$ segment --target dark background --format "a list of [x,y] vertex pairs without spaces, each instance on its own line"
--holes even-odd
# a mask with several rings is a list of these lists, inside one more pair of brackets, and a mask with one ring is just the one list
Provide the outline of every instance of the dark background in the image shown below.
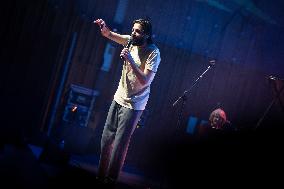
[[[1,6],[1,27],[0,31],[1,45],[0,57],[1,63],[1,143],[20,143],[24,142],[39,132],[52,136],[62,125],[62,117],[71,84],[99,91],[86,128],[78,129],[79,135],[70,134],[75,137],[89,135],[85,153],[98,153],[100,136],[110,102],[117,86],[121,70],[121,61],[118,56],[122,47],[108,41],[100,35],[98,27],[91,22],[97,18],[105,19],[109,27],[125,34],[130,34],[132,20],[142,17],[149,17],[153,25],[153,38],[160,50],[162,60],[152,86],[151,96],[147,106],[148,112],[144,127],[138,129],[134,134],[127,158],[127,162],[151,174],[153,170],[162,169],[164,162],[160,160],[165,158],[165,162],[187,162],[186,165],[192,165],[184,154],[195,154],[187,147],[192,135],[186,131],[189,118],[194,117],[200,121],[208,119],[210,112],[220,106],[226,111],[228,119],[238,131],[236,138],[238,145],[231,155],[247,163],[269,154],[270,158],[278,152],[269,150],[279,148],[281,141],[281,130],[283,126],[283,91],[269,109],[277,91],[284,85],[282,80],[268,80],[269,75],[284,79],[284,65],[282,61],[284,57],[284,1],[246,0],[217,1],[211,0],[181,0],[177,1],[163,0],[124,1],[102,0],[13,0],[4,2]],[[172,108],[172,103],[187,90],[206,68],[212,59],[217,61],[213,69],[209,70],[188,95],[182,114],[181,126],[177,127],[177,121],[181,103]],[[105,59],[105,48],[111,44],[111,69],[105,72],[100,69]],[[56,105],[57,95],[59,100]],[[260,125],[256,125],[262,119]],[[172,157],[184,157],[178,159]]]

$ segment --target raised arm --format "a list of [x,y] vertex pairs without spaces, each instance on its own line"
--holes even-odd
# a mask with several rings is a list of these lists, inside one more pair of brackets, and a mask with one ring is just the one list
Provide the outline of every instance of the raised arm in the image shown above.
[[112,31],[108,28],[104,20],[100,19],[98,19],[93,22],[97,24],[98,24],[99,28],[100,26],[101,33],[103,36],[115,42],[125,46],[127,43],[130,37],[129,35],[122,35]]

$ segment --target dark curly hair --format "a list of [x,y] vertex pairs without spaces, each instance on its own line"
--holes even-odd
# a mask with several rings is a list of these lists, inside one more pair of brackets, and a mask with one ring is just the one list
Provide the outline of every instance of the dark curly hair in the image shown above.
[[148,44],[152,44],[153,43],[152,38],[152,27],[151,22],[147,19],[141,19],[143,18],[139,19],[133,21],[133,26],[136,23],[140,24],[142,26],[143,32],[144,34],[148,35],[147,42]]

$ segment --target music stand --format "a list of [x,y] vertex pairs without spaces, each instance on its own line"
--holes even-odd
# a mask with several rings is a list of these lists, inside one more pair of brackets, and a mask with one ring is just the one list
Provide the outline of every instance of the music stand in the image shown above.
[[283,103],[281,98],[281,94],[284,90],[284,79],[278,78],[273,76],[269,76],[268,78],[269,82],[272,86],[275,94],[274,93],[274,97],[266,109],[263,115],[262,116],[258,121],[255,128],[256,129],[258,128],[268,113],[272,107],[276,102],[278,100],[284,114],[284,103]]

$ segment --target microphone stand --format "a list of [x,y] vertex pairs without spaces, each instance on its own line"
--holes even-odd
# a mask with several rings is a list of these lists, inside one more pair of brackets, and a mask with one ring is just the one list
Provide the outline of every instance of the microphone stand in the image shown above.
[[215,60],[211,60],[209,65],[205,71],[197,78],[189,89],[184,91],[182,95],[174,102],[172,106],[175,107],[178,103],[178,102],[182,100],[181,108],[179,112],[177,126],[179,128],[181,123],[182,117],[183,112],[185,104],[187,99],[186,96],[188,92],[189,94],[196,85],[201,78],[215,65]]
[[[177,126],[177,128],[179,129],[175,130],[173,138],[174,138],[174,142],[178,142],[179,138],[178,137],[179,130],[182,118],[182,115],[186,100],[186,96],[188,92],[189,94],[193,88],[197,83],[211,67],[215,65],[215,60],[211,60],[210,63],[210,64],[204,72],[197,78],[189,89],[184,91],[183,94],[171,105],[174,107],[182,100],[181,108],[179,112]],[[164,181],[168,175],[164,174],[166,175],[162,175],[162,182],[164,182]],[[172,139],[171,141],[167,141],[170,142],[169,145],[169,147],[171,142],[172,144]]]
[[268,76],[269,84],[273,85],[273,89],[275,93],[273,100],[271,101],[269,105],[266,109],[262,116],[258,121],[254,129],[256,129],[260,126],[264,119],[265,118],[272,107],[276,102],[278,99],[284,113],[284,106],[280,97],[282,92],[283,90],[284,92],[284,85],[281,86],[278,91],[277,84],[277,82],[279,82],[283,83],[284,81],[284,79],[279,78],[272,76]]

